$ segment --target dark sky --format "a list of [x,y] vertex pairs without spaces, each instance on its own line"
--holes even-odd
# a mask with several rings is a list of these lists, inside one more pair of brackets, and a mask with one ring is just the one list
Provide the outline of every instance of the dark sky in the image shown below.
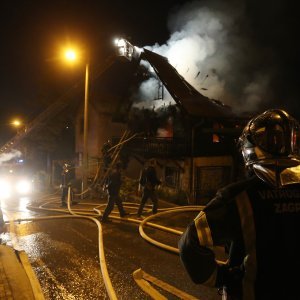
[[[84,71],[79,67],[71,69],[63,65],[58,58],[58,51],[63,44],[75,41],[90,51],[91,63],[96,63],[105,58],[115,36],[122,35],[127,37],[136,45],[140,47],[166,44],[169,49],[175,38],[174,32],[184,33],[183,27],[197,18],[201,19],[216,17],[216,20],[221,20],[219,29],[213,30],[212,37],[216,39],[217,49],[213,54],[206,53],[205,63],[196,63],[200,70],[210,75],[210,92],[220,83],[222,88],[218,88],[220,99],[235,106],[245,96],[243,106],[255,108],[282,107],[291,111],[296,117],[300,117],[298,98],[300,55],[299,38],[299,14],[292,2],[280,0],[268,1],[255,0],[225,1],[174,1],[168,0],[154,1],[129,1],[104,0],[66,1],[22,0],[18,1],[0,1],[0,32],[1,40],[0,57],[1,79],[0,83],[1,119],[0,138],[9,128],[8,123],[11,117],[18,115],[26,120],[30,120],[42,105],[72,85]],[[199,33],[205,39],[210,29]],[[201,14],[196,15],[194,7],[201,8]],[[240,8],[235,14],[235,7]],[[198,28],[205,25],[197,24]],[[161,55],[165,51],[160,49]]]

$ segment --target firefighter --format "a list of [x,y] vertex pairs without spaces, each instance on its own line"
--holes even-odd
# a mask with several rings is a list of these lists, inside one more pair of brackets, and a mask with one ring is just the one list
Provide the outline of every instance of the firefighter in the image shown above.
[[[0,206],[0,234],[6,231],[5,224],[3,216],[3,211],[2,213],[1,204]],[[0,241],[1,243],[1,238]]]
[[150,159],[148,165],[142,172],[140,180],[140,185],[141,185],[143,189],[141,201],[137,214],[137,218],[141,218],[142,212],[145,205],[148,199],[150,198],[153,204],[152,210],[153,214],[157,214],[158,204],[158,199],[156,193],[156,187],[161,184],[161,181],[158,179],[156,171],[156,160],[154,159]]
[[106,170],[107,170],[112,161],[112,159],[111,155],[110,150],[112,146],[112,143],[110,139],[108,139],[103,145],[101,150],[102,154],[103,162],[105,171]]
[[[189,225],[179,240],[180,258],[187,272],[195,283],[219,288],[228,295],[228,299],[283,299],[288,300],[299,299],[298,275],[293,275],[300,269],[300,159],[299,152],[300,140],[299,123],[286,112],[278,109],[270,109],[254,118],[248,123],[239,139],[239,145],[249,176],[242,180],[219,190],[216,195]],[[217,265],[212,247],[225,244],[229,245],[228,262],[224,265]]]
[[127,213],[126,213],[123,207],[122,200],[119,194],[122,182],[121,176],[121,172],[122,166],[121,162],[118,162],[115,167],[115,168],[109,176],[107,182],[108,201],[102,217],[100,222],[104,222],[104,223],[108,221],[108,217],[114,207],[115,202],[117,206],[120,214],[120,217],[124,217],[129,214]]
[[[62,207],[66,207],[67,206],[66,199],[68,196],[68,188],[71,187],[71,165],[67,164],[69,163],[64,163],[62,168],[61,179],[62,179],[61,184],[61,190],[62,188],[61,195],[61,205]],[[72,197],[72,192],[71,195]],[[71,200],[72,202],[72,199]]]

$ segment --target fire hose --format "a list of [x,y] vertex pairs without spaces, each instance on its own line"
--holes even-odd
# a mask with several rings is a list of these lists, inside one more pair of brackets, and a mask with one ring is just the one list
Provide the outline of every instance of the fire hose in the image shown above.
[[[71,209],[71,190],[69,187],[68,194],[67,207],[70,214],[66,215],[57,215],[53,216],[18,219],[14,220],[14,222],[34,221],[39,221],[52,219],[75,218],[79,218],[92,221],[98,226],[98,244],[100,268],[108,295],[110,299],[117,299],[117,297],[111,282],[108,272],[106,264],[103,243],[103,238],[102,225],[96,218],[101,215],[101,210],[102,204],[93,209],[93,214],[90,210],[76,209]],[[122,218],[112,215],[108,218],[139,224],[139,232],[142,238],[154,245],[165,250],[178,254],[179,250],[175,248],[157,241],[151,238],[145,233],[144,228],[146,226],[177,235],[182,235],[181,231],[153,223],[149,222],[151,219],[169,214],[190,211],[199,211],[204,208],[201,206],[184,206],[182,207],[164,209],[159,209],[159,212],[146,218],[141,221],[133,218]],[[30,206],[26,207],[35,210],[44,210],[65,213],[66,209],[45,208],[46,204],[53,203],[49,201],[38,207]],[[124,202],[124,206],[127,207],[134,208],[137,204],[128,202]],[[216,260],[218,264],[224,264],[225,262]],[[91,205],[95,206],[95,202],[90,204]],[[89,203],[84,203],[88,205]]]

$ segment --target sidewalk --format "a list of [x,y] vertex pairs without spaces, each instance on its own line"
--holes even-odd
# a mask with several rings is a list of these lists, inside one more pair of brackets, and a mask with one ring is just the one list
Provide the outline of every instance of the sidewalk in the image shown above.
[[40,286],[31,267],[26,254],[24,251],[17,251],[10,247],[6,245],[0,245],[0,300],[29,300],[33,299],[35,300],[40,299],[40,300],[44,299]]

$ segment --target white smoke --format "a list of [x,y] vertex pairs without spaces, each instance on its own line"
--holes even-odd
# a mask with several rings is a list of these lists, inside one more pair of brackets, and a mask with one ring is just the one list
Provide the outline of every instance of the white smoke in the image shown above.
[[[256,46],[247,33],[247,20],[244,14],[244,8],[241,1],[213,1],[197,1],[186,4],[177,13],[172,15],[169,21],[169,27],[171,34],[169,40],[163,45],[148,46],[144,47],[163,56],[167,57],[169,61],[184,78],[201,93],[209,98],[219,100],[230,106],[236,111],[248,111],[256,109],[267,101],[269,92],[268,84],[270,80],[269,72],[261,67],[262,50]],[[152,79],[143,83],[139,90],[144,99],[153,99],[153,95],[157,92],[157,83]],[[169,103],[169,95],[164,99]]]
[[12,151],[8,153],[4,153],[0,154],[0,165],[4,162],[6,162],[18,157],[21,157],[22,153],[20,151],[13,149],[14,150],[10,150]]

